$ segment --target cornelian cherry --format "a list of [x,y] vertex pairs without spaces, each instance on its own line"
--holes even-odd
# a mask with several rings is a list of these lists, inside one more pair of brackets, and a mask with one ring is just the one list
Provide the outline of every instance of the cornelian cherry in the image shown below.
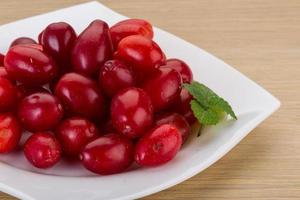
[[18,81],[27,85],[42,85],[47,83],[54,79],[57,74],[57,68],[55,64],[51,58],[42,51],[36,48],[30,46],[22,45],[18,45],[9,49],[5,57],[4,64],[9,76]]
[[40,131],[46,131],[51,130],[57,126],[61,120],[63,116],[63,109],[58,99],[50,94],[46,93],[35,93],[26,97],[19,103],[18,110],[18,117],[25,129],[35,132]]
[[111,134],[105,135],[95,140],[87,145],[82,151],[80,155],[80,158],[84,166],[89,170],[95,173],[104,175],[108,174],[112,174],[121,172],[125,170],[130,166],[133,161],[133,155],[134,147],[131,140],[121,135],[115,134]]
[[112,57],[113,48],[109,31],[109,27],[104,21],[100,20],[94,20],[78,37],[76,41],[72,50],[72,62],[73,70],[78,73],[82,74],[89,77],[94,77],[98,75],[100,67],[108,60]]
[[56,85],[55,90],[55,94],[59,99],[62,103],[65,110],[66,116],[77,116],[87,118],[91,120],[99,118],[103,116],[104,112],[104,100],[102,94],[97,86],[96,82],[79,74],[73,73],[67,73],[62,77]]
[[182,138],[179,131],[175,126],[167,124],[163,124],[156,127],[151,130],[145,135],[140,139],[136,145],[135,152],[135,160],[139,165],[144,166],[155,166],[163,164],[173,159],[179,150],[181,146],[182,142]]
[[148,95],[141,89],[132,87],[133,88],[128,88],[121,91],[116,94],[113,98],[111,102],[111,116],[112,122],[116,130],[126,136],[132,138],[137,138],[142,136],[145,132],[151,125],[153,121],[153,109],[151,101]]
[[122,89],[129,87],[134,86],[135,82],[134,77],[132,70],[123,63],[121,61],[115,60],[109,60],[101,67],[99,77],[99,82],[100,86],[105,93],[106,94],[111,97],[115,94]]
[[61,156],[61,148],[59,143],[56,138],[55,138],[51,132],[38,132],[40,133],[35,133],[29,137],[29,139],[25,142],[24,147],[24,152],[25,156],[30,163],[34,166],[38,168],[47,168],[51,167],[57,163],[60,160]]
[[78,117],[73,117],[63,121],[58,127],[56,130],[56,136],[60,143],[62,147],[62,151],[65,156],[73,158],[78,158],[80,152],[86,144],[92,141],[98,137],[99,136],[99,132],[96,126],[91,122],[86,119]]
[[180,94],[182,81],[180,74],[175,70],[170,68],[164,67],[165,68],[160,68],[155,71],[144,83],[142,87],[150,97],[155,111],[159,111],[168,108]]

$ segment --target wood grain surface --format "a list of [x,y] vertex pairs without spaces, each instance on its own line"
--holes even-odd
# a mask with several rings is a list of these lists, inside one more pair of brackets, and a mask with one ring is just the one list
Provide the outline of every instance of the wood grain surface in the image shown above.
[[[264,87],[281,100],[282,104],[281,108],[252,132],[234,149],[211,167],[194,177],[176,186],[143,199],[171,200],[178,199],[251,199],[255,200],[300,199],[300,0],[294,0],[209,0],[205,1],[193,0],[186,1],[164,0],[128,0],[124,1],[110,0],[100,0],[104,4],[117,11],[130,17],[139,18],[145,18],[151,21],[154,25],[173,33],[197,45],[219,57]],[[9,0],[0,2],[0,24],[84,2],[80,0],[62,0],[58,1],[48,0]],[[1,192],[0,200],[9,200],[16,199]]]

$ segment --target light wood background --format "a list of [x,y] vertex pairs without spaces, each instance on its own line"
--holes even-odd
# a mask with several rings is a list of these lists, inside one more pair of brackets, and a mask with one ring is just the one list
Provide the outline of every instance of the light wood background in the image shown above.
[[[184,1],[166,0],[118,0],[101,0],[101,2],[113,9],[130,17],[145,18],[151,21],[154,25],[173,33],[197,45],[219,57],[260,84],[280,99],[282,103],[281,109],[273,115],[258,127],[227,155],[208,169],[194,177],[176,186],[145,198],[146,199],[168,200],[181,199],[251,199],[255,200],[300,199],[300,0],[209,0],[205,1],[193,0]],[[26,17],[50,11],[82,2],[85,0],[62,0],[58,1],[48,0],[6,0],[1,0],[0,5],[0,23],[2,24]],[[0,200],[9,200],[16,199],[5,194],[1,193]]]

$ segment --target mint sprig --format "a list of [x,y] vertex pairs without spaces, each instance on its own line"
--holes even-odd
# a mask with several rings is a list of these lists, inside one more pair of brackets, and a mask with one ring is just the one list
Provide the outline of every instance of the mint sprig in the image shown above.
[[194,81],[190,84],[183,84],[183,87],[187,89],[188,91],[194,98],[191,102],[191,108],[193,112],[194,115],[197,119],[203,126],[208,125],[214,125],[218,123],[224,116],[225,114],[230,115],[233,119],[237,119],[237,118],[232,108],[229,103],[206,86],[205,85],[195,81]]

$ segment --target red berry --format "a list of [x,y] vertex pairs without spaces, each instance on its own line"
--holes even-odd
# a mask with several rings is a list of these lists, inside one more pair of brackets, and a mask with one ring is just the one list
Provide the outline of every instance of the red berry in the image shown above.
[[133,138],[141,137],[144,133],[151,125],[153,121],[153,109],[151,101],[148,95],[141,89],[132,87],[134,88],[128,88],[123,90],[116,94],[112,100],[111,105],[111,116],[112,122],[117,131],[128,137]]
[[6,153],[11,151],[16,148],[20,140],[22,132],[22,129],[17,119],[11,114],[0,114],[0,153]]
[[32,44],[37,44],[36,41],[31,38],[27,37],[20,37],[16,39],[11,43],[10,48],[17,45]]
[[179,150],[181,146],[182,142],[182,138],[178,129],[172,125],[164,124],[156,127],[150,131],[139,140],[136,146],[135,151],[135,160],[139,165],[144,166],[155,166],[163,164],[173,159]]
[[140,19],[127,19],[117,23],[110,28],[110,31],[112,39],[113,44],[115,49],[117,48],[119,42],[124,38],[131,35],[141,35],[151,39],[153,38],[153,34],[152,25],[148,22],[146,20]]
[[89,170],[95,173],[106,175],[107,174],[112,174],[121,172],[125,170],[130,166],[133,161],[133,153],[134,149],[133,145],[131,141],[125,137],[117,134],[109,134],[101,137],[88,144],[83,150],[80,155],[80,158],[84,166]]
[[33,165],[38,168],[47,168],[51,167],[57,163],[60,160],[61,156],[61,148],[59,143],[55,137],[50,133],[46,132],[39,132],[41,133],[36,133],[30,136],[30,138],[25,142],[24,147],[24,152],[25,156],[29,162]]
[[64,22],[60,22],[56,23],[52,23],[47,26],[43,32],[43,34],[41,38],[40,39],[40,43],[43,47],[45,52],[53,58],[56,62],[58,64],[60,73],[64,73],[64,72],[68,71],[71,66],[71,51],[77,37],[75,32],[71,25],[68,24]]
[[25,97],[35,93],[49,93],[49,91],[41,86],[29,86],[22,84],[16,86],[18,91],[18,100],[22,100]]
[[196,122],[196,119],[194,115],[192,109],[191,111],[191,107],[190,103],[193,98],[188,91],[184,88],[182,88],[182,89],[179,96],[176,99],[173,105],[172,104],[173,111],[174,111],[184,116],[185,118],[189,123],[190,124],[194,124],[192,123]]
[[18,117],[21,122],[25,128],[29,131],[34,131],[32,132],[40,131],[44,131],[51,130],[57,126],[61,120],[63,116],[63,111],[62,106],[56,97],[52,96],[51,94],[43,93],[36,93],[31,95],[24,98],[20,103],[18,107]]
[[76,41],[72,51],[72,60],[73,70],[78,73],[91,77],[98,76],[100,67],[108,60],[111,59],[113,49],[108,25],[103,21],[99,20],[95,20],[79,35]]
[[140,74],[144,75],[152,71],[156,68],[161,65],[165,62],[165,58],[164,54],[160,48],[155,42],[150,39],[140,35],[133,35],[125,38],[120,41],[118,48],[115,54],[115,58],[125,62],[128,66],[132,66],[134,71]]
[[54,79],[57,73],[57,68],[51,58],[42,51],[36,48],[29,47],[31,46],[18,45],[9,49],[5,57],[4,64],[9,76],[18,81],[25,84],[30,85],[41,85],[45,84]]
[[170,106],[180,94],[181,88],[182,80],[179,73],[175,70],[170,68],[164,67],[166,68],[160,68],[155,71],[143,85],[142,87],[150,97],[155,111],[159,111],[164,109]]
[[182,115],[175,113],[164,113],[157,116],[154,123],[156,125],[169,124],[175,126],[179,131],[182,137],[182,143],[184,143],[188,137],[191,131],[189,123],[186,120]]
[[80,152],[83,148],[84,146],[98,137],[99,133],[98,129],[97,128],[94,124],[84,118],[74,117],[72,118],[67,119],[60,124],[56,130],[56,136],[60,143],[62,147],[63,154],[68,157],[74,158],[78,157]]
[[107,95],[111,97],[115,94],[122,89],[132,86],[134,86],[134,76],[132,70],[120,61],[116,60],[110,60],[106,62],[105,63],[100,70],[99,79],[99,84],[102,89]]
[[90,119],[98,118],[102,116],[104,112],[104,100],[97,86],[96,82],[79,74],[73,73],[68,73],[63,76],[59,81],[56,86],[55,91],[55,95],[59,98],[63,105],[65,110],[66,115],[71,116],[78,116]]
[[173,69],[179,72],[182,78],[183,83],[191,83],[192,79],[193,81],[193,76],[192,72],[190,68],[184,61],[178,59],[172,58],[174,59],[167,59],[165,65],[161,66],[162,67],[168,67]]
[[0,78],[0,112],[4,112],[11,111],[15,106],[17,102],[17,90],[13,84],[8,80],[4,78]]

